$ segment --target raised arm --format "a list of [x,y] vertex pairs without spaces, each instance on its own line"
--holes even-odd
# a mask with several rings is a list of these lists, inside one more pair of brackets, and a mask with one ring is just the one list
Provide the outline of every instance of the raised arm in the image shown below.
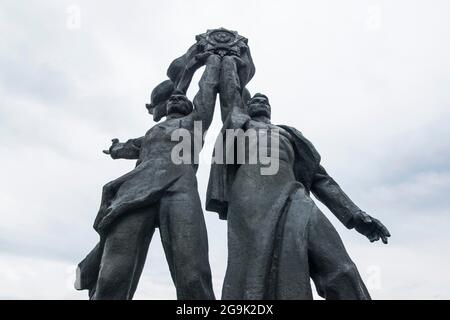
[[353,202],[340,187],[332,177],[330,177],[324,168],[320,165],[319,169],[315,175],[311,190],[317,199],[327,206],[332,213],[349,229],[355,228],[360,233],[366,236],[371,242],[379,240],[381,238],[384,244],[388,242],[387,238],[391,236],[386,227],[378,220],[368,215],[357,206]]
[[179,78],[175,89],[182,92],[186,94],[191,82],[194,75],[197,70],[202,67],[206,63],[207,59],[212,53],[198,53],[191,58],[184,66]]
[[244,129],[245,131],[247,123],[251,120],[251,118],[248,114],[243,108],[236,106],[232,108],[224,122],[222,129],[222,133],[224,134],[226,129]]
[[144,137],[142,137],[135,139],[130,139],[122,144],[118,139],[112,139],[112,144],[108,150],[103,150],[103,153],[110,155],[112,159],[137,159],[139,158],[142,141]]
[[202,121],[203,132],[207,131],[213,119],[214,111],[220,78],[221,58],[217,55],[209,53],[201,54],[201,58],[205,61],[206,66],[202,76],[199,82],[199,90],[195,96],[193,101],[194,107],[195,119]]

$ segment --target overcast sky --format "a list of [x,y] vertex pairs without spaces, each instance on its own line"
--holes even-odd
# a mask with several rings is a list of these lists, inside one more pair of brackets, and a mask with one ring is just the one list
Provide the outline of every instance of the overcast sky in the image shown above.
[[[248,89],[267,94],[271,101],[274,123],[294,126],[313,142],[322,156],[324,166],[361,208],[379,219],[390,229],[392,236],[390,244],[371,243],[353,230],[347,230],[321,205],[339,233],[375,299],[450,299],[450,126],[450,18],[450,3],[445,0],[423,1],[414,0],[294,1],[229,0],[225,1],[28,1],[2,0],[0,12],[0,202],[0,298],[37,299],[87,299],[87,292],[76,292],[72,287],[75,266],[97,242],[98,237],[92,227],[99,205],[102,185],[134,168],[133,161],[112,160],[100,152],[116,137],[122,140],[140,136],[155,124],[145,108],[152,89],[163,80],[169,63],[194,43],[194,36],[209,28],[224,27],[237,31],[248,38],[257,71]],[[145,269],[136,296],[141,299],[176,298],[158,234],[153,237]],[[210,257],[216,294],[219,298],[226,265],[226,224],[213,213],[205,212],[209,235]],[[220,115],[217,111],[202,158],[209,159],[212,143],[220,126]],[[203,201],[209,169],[205,163],[199,169],[199,191]],[[198,74],[189,91],[191,99],[197,90]]]

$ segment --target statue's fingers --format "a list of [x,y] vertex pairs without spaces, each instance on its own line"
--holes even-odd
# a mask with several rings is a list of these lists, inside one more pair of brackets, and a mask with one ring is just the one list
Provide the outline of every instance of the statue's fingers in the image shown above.
[[370,233],[368,237],[370,241],[370,242],[374,242],[379,240],[380,238],[380,236],[376,233],[371,233],[371,235]]
[[372,223],[367,224],[368,226],[368,233],[371,234],[380,234],[380,230],[378,224],[376,222],[372,221],[370,222]]
[[382,224],[381,223],[381,227],[383,231],[383,233],[386,237],[390,237],[391,235],[388,229]]
[[380,231],[380,233],[387,237],[390,237],[391,236],[389,231],[388,230],[379,220],[375,219],[374,220],[375,224],[376,222],[377,227]]
[[103,153],[109,155],[110,155],[110,151],[108,150],[103,150]]
[[208,57],[213,54],[211,51],[205,51],[207,52],[200,53],[195,56],[198,59],[203,59]]
[[208,57],[212,55],[212,52],[208,51],[201,53],[195,55],[195,59],[200,62],[204,62],[206,61]]
[[385,244],[389,243],[388,242],[389,232],[387,232],[387,229],[383,226],[381,222],[377,221],[375,221],[377,228],[375,233],[377,234],[378,238],[377,240],[381,238],[382,242]]

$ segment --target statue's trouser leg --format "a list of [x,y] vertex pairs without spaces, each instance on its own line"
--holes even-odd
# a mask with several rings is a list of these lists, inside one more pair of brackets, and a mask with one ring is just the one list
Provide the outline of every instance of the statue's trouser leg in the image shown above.
[[365,286],[357,269],[347,253],[342,241],[336,230],[330,222],[318,208],[310,219],[308,231],[308,256],[310,268],[310,275],[314,282],[319,295],[328,300],[365,300],[370,299],[369,293]]
[[208,243],[206,227],[201,205],[196,186],[193,188],[188,188],[182,192],[170,193],[161,200],[159,217],[160,221],[160,234],[172,277],[176,288],[178,299],[215,299],[212,285],[211,274],[208,256]]
[[125,300],[132,299],[143,268],[151,239],[154,232],[156,219],[156,208],[147,208],[128,213],[117,220],[111,227],[106,237],[97,284],[93,300]]
[[235,59],[231,56],[225,56],[222,61],[222,65],[219,90],[220,90],[221,116],[223,123],[234,106],[239,107],[243,107],[242,102],[242,88],[241,86]]

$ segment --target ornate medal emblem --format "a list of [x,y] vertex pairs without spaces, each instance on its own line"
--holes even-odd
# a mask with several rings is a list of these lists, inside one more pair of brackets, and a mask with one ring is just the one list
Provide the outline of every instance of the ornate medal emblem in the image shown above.
[[209,29],[206,33],[198,35],[196,38],[198,47],[199,47],[200,51],[211,51],[222,56],[229,55],[235,55],[240,56],[247,48],[248,39],[244,37],[239,35],[236,31],[232,31],[224,28],[217,29]]

